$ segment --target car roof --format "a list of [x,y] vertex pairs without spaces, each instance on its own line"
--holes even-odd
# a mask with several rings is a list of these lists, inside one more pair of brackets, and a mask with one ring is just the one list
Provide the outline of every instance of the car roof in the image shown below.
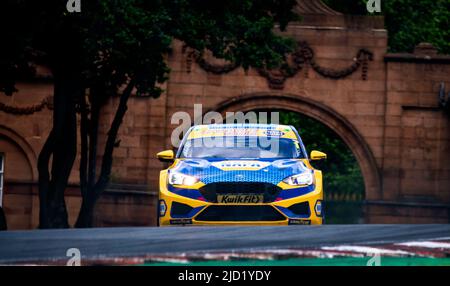
[[231,124],[216,124],[200,125],[196,125],[192,127],[198,127],[214,129],[220,129],[239,128],[251,128],[266,129],[287,128],[288,128],[292,130],[292,127],[288,125],[272,124],[265,124],[245,123],[235,123]]

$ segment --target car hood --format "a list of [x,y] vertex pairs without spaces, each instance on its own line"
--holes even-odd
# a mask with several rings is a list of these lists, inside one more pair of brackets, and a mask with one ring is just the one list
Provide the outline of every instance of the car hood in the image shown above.
[[179,172],[188,175],[194,176],[198,178],[205,184],[220,182],[260,182],[277,184],[287,177],[307,171],[312,171],[299,159],[247,159],[243,160],[203,159],[180,159],[177,163],[169,172]]

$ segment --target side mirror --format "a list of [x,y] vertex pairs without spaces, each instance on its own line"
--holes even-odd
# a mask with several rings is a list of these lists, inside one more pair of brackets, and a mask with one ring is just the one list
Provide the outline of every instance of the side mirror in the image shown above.
[[157,158],[162,162],[173,162],[175,157],[173,150],[167,150],[157,153]]
[[327,154],[324,153],[319,151],[313,150],[310,155],[310,159],[313,160],[322,160],[327,158]]

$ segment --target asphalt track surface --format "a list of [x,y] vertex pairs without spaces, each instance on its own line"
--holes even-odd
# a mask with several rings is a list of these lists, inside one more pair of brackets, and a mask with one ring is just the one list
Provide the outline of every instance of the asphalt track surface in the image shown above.
[[259,249],[296,248],[311,248],[336,245],[351,244],[365,245],[450,238],[450,225],[324,225],[322,226],[252,227],[174,227],[164,228],[148,227],[48,230],[12,231],[0,232],[0,263],[5,264],[35,261],[58,260],[67,259],[67,250],[71,248],[78,248],[83,259],[93,259],[117,257],[135,257],[154,254],[189,253]]

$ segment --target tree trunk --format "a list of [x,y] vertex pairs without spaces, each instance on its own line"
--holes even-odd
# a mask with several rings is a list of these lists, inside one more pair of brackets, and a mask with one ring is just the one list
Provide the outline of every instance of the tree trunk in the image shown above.
[[[77,139],[76,102],[84,93],[82,67],[82,46],[83,40],[80,36],[80,24],[81,18],[74,15],[68,15],[53,32],[52,36],[55,40],[48,43],[49,47],[46,58],[53,74],[54,81],[53,128],[39,156],[38,164],[39,178],[40,218],[40,228],[64,228],[69,227],[67,210],[64,198],[64,194],[77,153]],[[49,164],[51,158],[51,169]]]
[[[95,202],[93,199],[86,197],[87,198],[83,198],[82,203],[80,210],[75,226],[77,228],[89,228],[93,226],[94,216]],[[88,190],[92,192],[93,189]]]
[[[79,96],[81,92],[81,81],[71,73],[63,77],[55,76],[53,123],[53,128],[39,156],[38,162],[39,180],[40,216],[40,228],[65,228],[69,227],[67,210],[64,198],[64,194],[77,152],[77,136],[76,121],[75,98]],[[50,177],[49,166],[50,158],[52,158],[51,175]]]
[[39,155],[38,160],[38,165],[39,181],[38,185],[39,193],[40,211],[39,220],[39,228],[43,229],[46,228],[50,228],[50,220],[48,207],[49,201],[48,196],[50,189],[50,183],[49,164],[50,158],[52,154],[54,146],[54,133],[53,129],[52,129]]
[[[93,223],[93,215],[96,203],[100,195],[106,188],[109,182],[110,178],[113,160],[113,153],[117,138],[118,131],[120,127],[127,110],[127,103],[135,84],[133,78],[128,84],[121,96],[119,104],[108,134],[103,156],[100,174],[98,180],[93,186],[89,187],[86,195],[83,199],[82,206],[75,226],[78,228],[92,227]],[[95,166],[91,167],[95,169]]]
[[88,113],[85,95],[80,98],[80,138],[81,142],[79,174],[80,182],[80,188],[82,199],[86,196],[88,189],[88,181],[87,177],[88,169],[88,150],[89,146],[88,133],[90,122],[88,118]]
[[94,100],[92,104],[91,118],[90,122],[91,122],[89,133],[89,162],[88,181],[88,185],[91,189],[94,186],[96,178],[97,156],[98,132],[99,122],[99,118],[101,103],[96,100]]
[[[92,153],[91,149],[96,145],[93,145],[93,139],[92,135],[93,124],[98,124],[98,122],[93,122],[93,113],[91,110],[91,118],[89,121],[87,106],[85,97],[83,97],[80,102],[80,111],[81,115],[80,126],[81,148],[80,169],[79,168],[80,178],[80,187],[82,198],[82,204],[80,209],[80,213],[93,213],[93,211],[87,211],[91,208],[88,204],[88,197],[90,188],[90,178],[92,162],[91,157],[90,157]],[[85,217],[81,217],[79,216],[75,225],[75,227],[87,227],[92,222],[92,218],[87,216]]]

